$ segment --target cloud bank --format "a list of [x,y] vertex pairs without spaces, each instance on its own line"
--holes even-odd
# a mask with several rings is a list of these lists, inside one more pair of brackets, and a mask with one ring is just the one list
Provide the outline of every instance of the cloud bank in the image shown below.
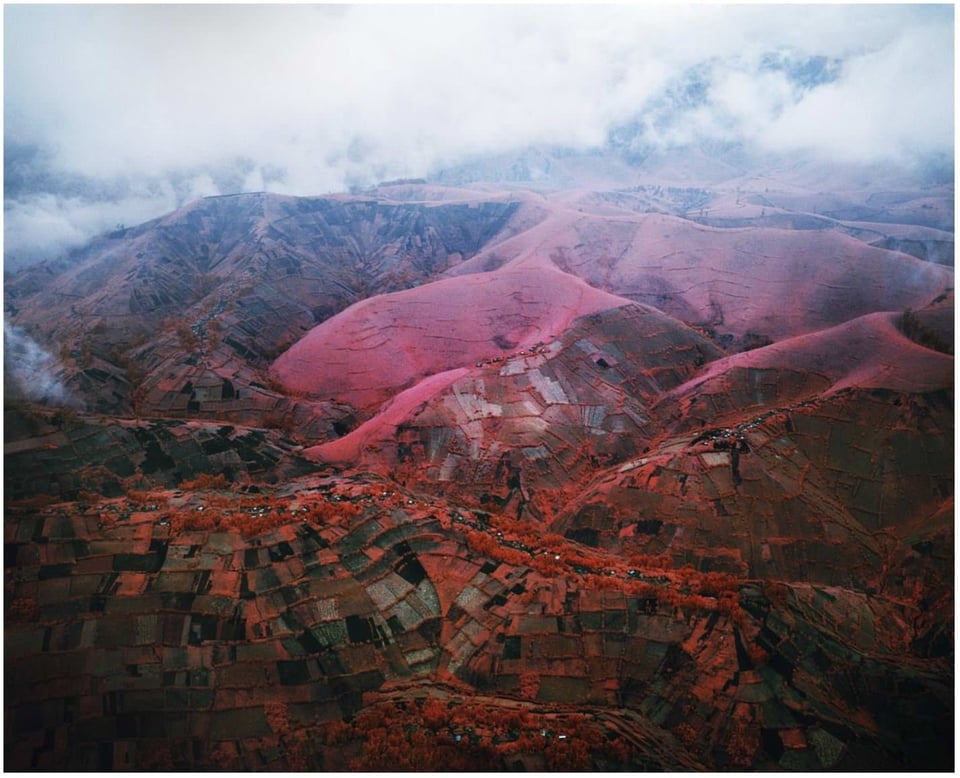
[[8,263],[52,255],[118,223],[135,224],[204,194],[266,190],[290,194],[319,194],[397,177],[424,176],[467,157],[551,144],[574,149],[603,148],[615,132],[630,128],[630,143],[666,147],[709,140],[746,142],[759,149],[785,153],[801,151],[850,161],[906,164],[927,154],[953,155],[953,11],[951,6],[396,6],[211,5],[39,6],[5,7],[5,253]]

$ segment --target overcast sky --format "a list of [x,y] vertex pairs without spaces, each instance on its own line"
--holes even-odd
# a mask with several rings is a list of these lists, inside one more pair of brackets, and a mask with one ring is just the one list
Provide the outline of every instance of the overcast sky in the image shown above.
[[459,6],[229,6],[4,6],[5,177],[5,255],[12,261],[51,255],[119,223],[136,224],[204,194],[266,190],[292,194],[320,194],[396,177],[423,176],[468,156],[545,144],[601,148],[616,127],[630,127],[638,142],[658,146],[739,138],[765,150],[815,152],[828,158],[904,163],[926,153],[953,154],[953,6],[655,6]]

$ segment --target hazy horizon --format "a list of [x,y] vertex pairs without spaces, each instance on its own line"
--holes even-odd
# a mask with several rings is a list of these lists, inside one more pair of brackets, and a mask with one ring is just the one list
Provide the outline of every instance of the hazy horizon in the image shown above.
[[907,167],[930,157],[953,158],[953,6],[807,6],[533,6],[316,6],[160,5],[72,6],[14,5],[5,7],[5,258],[19,263],[52,256],[120,223],[137,224],[203,195],[262,190],[295,195],[324,194],[391,178],[428,176],[468,159],[530,148],[603,149],[617,144],[665,150],[702,143],[741,143],[761,152],[810,155],[828,161]]

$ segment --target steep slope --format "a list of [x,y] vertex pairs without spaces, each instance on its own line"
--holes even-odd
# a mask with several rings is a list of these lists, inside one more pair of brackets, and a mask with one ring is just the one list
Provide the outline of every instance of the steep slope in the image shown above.
[[475,253],[508,226],[521,201],[505,198],[444,204],[383,202],[367,197],[296,198],[257,194],[203,199],[156,221],[103,237],[63,260],[31,268],[6,280],[5,293],[7,317],[66,363],[63,378],[73,392],[100,410],[169,414],[183,411],[170,398],[208,369],[235,385],[251,387],[250,368],[258,370],[315,324],[369,295],[419,284]]
[[275,361],[270,373],[289,390],[348,402],[362,414],[371,414],[387,399],[429,375],[528,350],[563,333],[573,320],[588,314],[622,306],[628,301],[589,286],[570,275],[548,268],[516,268],[435,282],[412,290],[368,299],[316,327]]
[[[724,186],[706,190],[674,159],[653,163],[689,182],[677,188],[650,181],[618,192],[526,192],[501,186],[452,189],[405,180],[350,197],[292,198],[255,195],[204,200],[156,222],[103,237],[73,256],[9,278],[6,309],[24,345],[33,337],[51,353],[5,402],[5,764],[19,770],[931,770],[954,766],[954,271],[887,248],[944,260],[953,243],[944,191],[819,192],[799,186],[760,197],[768,181],[730,166],[713,170]],[[25,399],[41,380],[62,380],[87,406],[44,407]],[[556,165],[549,176],[572,174],[577,164],[533,157],[523,163]],[[10,352],[9,369],[38,355],[27,347]]]
[[953,270],[895,252],[875,248],[835,230],[795,230],[767,227],[715,228],[665,214],[597,216],[559,207],[553,216],[531,230],[506,240],[447,273],[459,275],[500,265],[540,267],[551,264],[609,292],[653,306],[682,321],[709,329],[723,346],[738,348],[822,329],[867,313],[923,307],[952,284]]
[[667,438],[644,455],[604,473],[560,515],[553,529],[605,546],[630,548],[652,554],[668,553],[678,564],[691,563],[702,569],[722,569],[754,577],[808,581],[882,589],[888,538],[912,533],[951,499],[953,476],[951,397],[948,390],[915,394],[849,389],[829,397],[762,414],[735,425]]
[[954,364],[953,357],[918,345],[907,338],[898,326],[902,316],[890,313],[875,313],[818,332],[786,339],[770,345],[719,359],[704,368],[696,378],[663,394],[658,400],[655,410],[659,418],[681,420],[676,430],[696,430],[706,424],[735,423],[766,409],[783,407],[830,394],[847,388],[887,390],[908,393],[923,393],[951,387]]
[[274,482],[316,470],[315,465],[303,459],[295,443],[278,430],[165,419],[134,420],[82,415],[71,409],[17,409],[9,404],[5,419],[5,458],[4,487],[6,500],[29,499],[41,495],[49,499],[77,500],[81,494],[115,497],[154,486],[176,487],[181,482],[217,474],[241,489],[256,489],[257,482]]
[[[804,578],[839,584],[841,580],[815,572],[830,559],[829,552],[797,551],[782,558],[776,571],[757,566],[758,559],[771,560],[768,537],[786,538],[788,543],[831,543],[846,535],[848,544],[881,545],[855,558],[879,554],[885,540],[875,533],[913,531],[952,500],[953,356],[917,344],[904,333],[906,316],[876,313],[824,330],[712,361],[701,368],[696,377],[659,395],[649,411],[666,432],[646,454],[600,476],[593,487],[569,505],[555,528],[597,542],[643,546],[648,553],[668,552],[685,561],[722,566],[762,577]],[[948,299],[925,311],[940,316]],[[872,575],[881,575],[880,567],[871,562]]]
[[[574,319],[561,337],[503,358],[498,357],[423,380],[397,396],[381,412],[343,438],[307,450],[305,454],[321,462],[352,463],[374,471],[383,470],[450,489],[484,494],[483,499],[538,511],[603,465],[632,457],[663,432],[649,408],[662,392],[683,382],[706,362],[722,353],[703,336],[649,307],[629,304]],[[540,503],[541,494],[552,496]]]

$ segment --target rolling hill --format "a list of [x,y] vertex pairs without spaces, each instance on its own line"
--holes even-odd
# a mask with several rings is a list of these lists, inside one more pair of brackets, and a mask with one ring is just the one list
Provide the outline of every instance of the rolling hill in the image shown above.
[[[496,184],[472,184],[472,169],[449,170],[435,182],[401,181],[348,195],[302,198],[255,194],[202,199],[157,220],[104,235],[68,255],[9,274],[5,280],[5,574],[6,760],[11,769],[379,770],[383,769],[926,770],[953,766],[954,330],[952,188],[822,188],[812,169],[760,175],[716,165],[707,184],[661,163],[655,176],[620,187],[530,188],[501,175]],[[575,176],[575,161],[531,159],[559,176]]]

